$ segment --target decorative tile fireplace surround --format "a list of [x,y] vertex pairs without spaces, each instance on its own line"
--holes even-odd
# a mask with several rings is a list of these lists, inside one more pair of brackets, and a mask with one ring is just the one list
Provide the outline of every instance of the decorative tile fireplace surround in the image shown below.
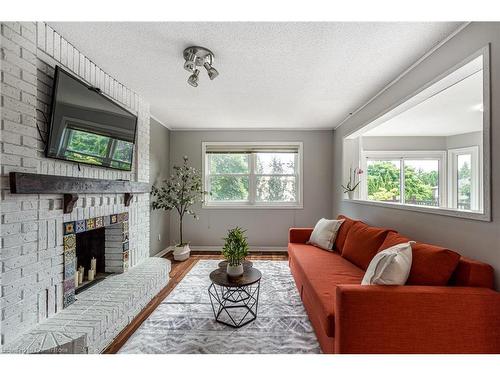
[[[77,237],[83,233],[104,229],[104,238],[102,242],[103,248],[95,251],[96,256],[104,255],[97,260],[104,259],[103,273],[109,274],[118,273],[122,273],[128,269],[129,265],[129,233],[128,212],[123,213],[103,216],[82,220],[66,222],[63,224],[64,228],[64,235],[63,239],[64,253],[63,261],[64,269],[64,285],[63,308],[69,307],[75,300],[75,293],[78,287],[75,277],[77,268],[81,266],[88,271],[90,267],[89,257],[84,264],[77,252]],[[84,272],[83,280],[86,276]],[[98,263],[98,267],[102,266]]]
[[[107,192],[93,192],[79,195],[71,213],[65,213],[63,194],[15,194],[10,190],[9,173],[16,172],[140,183],[149,183],[149,105],[136,94],[102,70],[64,38],[43,22],[1,22],[1,118],[2,132],[0,156],[1,168],[0,333],[0,352],[80,351],[100,352],[168,282],[169,263],[163,258],[149,258],[149,225],[150,203],[149,194],[142,192],[131,194]],[[124,106],[138,117],[137,134],[132,171],[128,172],[83,165],[45,158],[43,141],[48,134],[45,119],[49,117],[55,65],[60,65]],[[115,217],[122,236],[121,247],[109,246],[105,255],[113,264],[113,275],[74,296],[74,268],[71,260],[72,252],[70,226],[75,232],[85,224],[85,230],[101,225],[101,219],[104,226]]]

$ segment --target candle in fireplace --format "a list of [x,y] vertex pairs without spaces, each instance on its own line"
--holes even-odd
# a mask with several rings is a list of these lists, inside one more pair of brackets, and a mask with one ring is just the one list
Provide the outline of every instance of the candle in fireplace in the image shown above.
[[88,281],[93,281],[94,279],[95,274],[93,273],[95,272],[94,269],[89,269],[88,272]]
[[82,266],[78,272],[78,284],[82,284],[83,282],[84,270]]
[[91,267],[90,267],[94,272],[94,276],[96,273],[96,258],[92,258],[91,261]]
[[77,270],[76,269],[74,277],[75,286],[76,288],[79,284],[79,271]]

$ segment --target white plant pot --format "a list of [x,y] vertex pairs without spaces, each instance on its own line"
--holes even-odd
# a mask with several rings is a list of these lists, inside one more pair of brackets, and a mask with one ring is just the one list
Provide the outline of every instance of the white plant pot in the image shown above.
[[187,244],[181,247],[179,246],[176,246],[173,252],[174,258],[174,260],[179,261],[184,261],[188,259],[190,255],[190,249],[189,244]]
[[244,271],[243,264],[240,264],[236,266],[232,266],[228,264],[226,272],[227,272],[228,276],[233,277],[237,277],[242,275]]
[[347,192],[348,198],[349,199],[351,200],[354,199],[354,191],[349,191]]

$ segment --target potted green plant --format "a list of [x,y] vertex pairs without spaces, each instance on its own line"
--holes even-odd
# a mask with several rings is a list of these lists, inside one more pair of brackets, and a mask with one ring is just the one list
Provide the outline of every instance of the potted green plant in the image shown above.
[[153,185],[152,187],[151,194],[155,199],[152,203],[152,209],[162,209],[167,211],[174,210],[179,214],[179,229],[180,241],[173,252],[175,260],[183,261],[189,258],[190,253],[189,242],[184,242],[183,235],[183,220],[186,214],[198,219],[197,214],[190,208],[196,203],[203,202],[205,196],[207,192],[203,190],[201,174],[197,169],[188,165],[188,156],[183,157],[184,162],[182,166],[173,166],[174,173],[158,187]]
[[223,256],[227,261],[227,274],[231,277],[237,277],[242,275],[244,271],[243,266],[243,262],[248,253],[248,247],[247,238],[244,234],[246,231],[238,227],[228,230],[228,235],[224,239],[225,242],[222,251]]
[[364,173],[362,172],[364,171],[357,167],[353,170],[351,167],[349,170],[349,179],[346,185],[341,185],[341,186],[346,194],[347,194],[349,199],[353,199],[354,197],[354,193],[361,181],[359,176]]

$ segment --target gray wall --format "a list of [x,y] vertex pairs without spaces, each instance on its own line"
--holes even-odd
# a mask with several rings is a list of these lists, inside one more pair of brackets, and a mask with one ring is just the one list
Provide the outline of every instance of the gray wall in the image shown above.
[[[247,229],[250,246],[275,247],[286,247],[287,243],[288,228],[295,226],[313,226],[319,218],[331,216],[332,196],[333,189],[331,183],[332,179],[333,159],[332,147],[333,133],[329,131],[175,131],[171,133],[171,166],[182,163],[182,155],[188,155],[191,165],[201,170],[202,165],[201,154],[202,141],[302,141],[304,150],[303,161],[304,166],[303,209],[212,209],[204,208],[200,205],[194,208],[199,215],[199,220],[195,220],[190,217],[185,219],[184,228],[184,238],[194,246],[208,246],[219,245],[223,243],[222,238],[228,229],[237,225]],[[171,241],[178,240],[178,222],[177,215],[172,214],[171,227]],[[154,135],[150,137],[153,142]]]
[[420,136],[417,137],[413,136],[409,137],[403,136],[397,136],[383,137],[377,136],[375,137],[363,137],[362,140],[363,149],[367,151],[375,151],[379,150],[388,151],[417,150],[431,151],[436,150],[442,151],[446,149],[446,137]]
[[362,140],[363,149],[367,151],[398,151],[407,150],[444,151],[448,149],[475,146],[482,146],[482,132],[472,132],[468,133],[449,136],[395,136],[383,137],[379,136],[369,137],[363,137]]
[[361,127],[392,105],[415,91],[425,84],[489,43],[491,43],[491,88],[492,112],[491,116],[492,162],[492,222],[486,222],[380,207],[370,206],[342,200],[342,192],[338,187],[338,183],[334,183],[335,187],[333,206],[333,214],[343,213],[355,218],[360,218],[371,224],[395,228],[404,234],[416,239],[452,248],[467,256],[490,263],[496,269],[496,288],[500,288],[500,200],[496,198],[500,195],[500,170],[495,164],[500,156],[500,23],[472,23],[462,31],[360,111],[354,115],[338,129],[334,131],[334,174],[333,181],[338,181],[341,177],[342,138],[348,133]]
[[[166,179],[169,175],[170,131],[152,118],[151,117],[150,140],[150,184],[157,184]],[[169,246],[170,240],[169,232],[170,222],[170,213],[159,210],[151,210],[150,215],[150,255],[153,255]],[[157,238],[160,234],[160,240]]]

